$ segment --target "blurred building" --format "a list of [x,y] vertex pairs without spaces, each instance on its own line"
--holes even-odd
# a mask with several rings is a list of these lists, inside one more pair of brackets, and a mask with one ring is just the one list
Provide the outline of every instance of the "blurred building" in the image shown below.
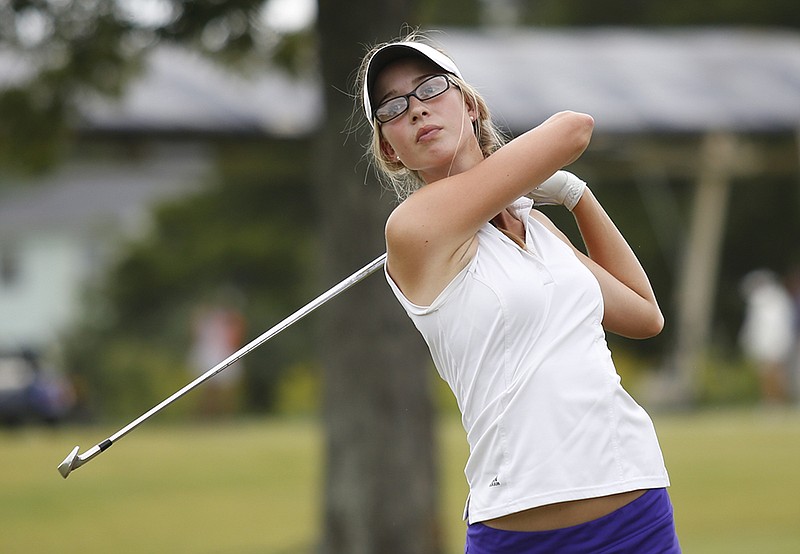
[[[83,118],[64,163],[50,173],[34,179],[0,174],[0,253],[0,350],[44,349],[76,318],[87,283],[104,271],[122,241],[144,233],[155,205],[200,189],[214,169],[214,141],[241,136],[297,137],[309,135],[321,119],[317,87],[274,71],[248,78],[216,65],[195,54],[163,46],[152,53],[145,70],[119,101],[89,97],[81,99]],[[0,87],[24,75],[23,62],[6,53],[0,56]]]
[[52,173],[23,186],[4,187],[0,192],[0,349],[10,350],[24,347],[39,350],[48,345],[78,313],[86,283],[99,274],[108,264],[121,240],[137,235],[146,229],[150,210],[155,203],[197,189],[209,167],[200,145],[193,148],[180,148],[165,146],[125,160],[94,159],[71,159]]

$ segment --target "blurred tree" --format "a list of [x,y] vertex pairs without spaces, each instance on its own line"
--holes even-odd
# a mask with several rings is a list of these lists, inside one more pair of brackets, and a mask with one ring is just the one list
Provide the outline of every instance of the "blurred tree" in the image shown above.
[[19,59],[13,75],[1,76],[0,85],[0,165],[28,171],[43,171],[57,162],[68,138],[82,122],[77,100],[87,96],[117,97],[140,69],[148,51],[160,42],[178,43],[230,64],[235,63],[244,69],[262,66],[271,61],[281,63],[285,68],[296,71],[307,69],[313,42],[297,39],[309,31],[281,34],[268,26],[263,16],[266,0],[163,0],[145,3],[134,0],[66,0],[57,2],[45,0],[17,0],[0,4],[0,49],[13,52]]
[[[431,554],[440,551],[436,496],[432,405],[428,389],[430,364],[425,346],[380,276],[374,276],[332,303],[322,312],[321,355],[324,367],[324,414],[327,446],[325,510],[323,552],[330,554],[404,554],[408,553]],[[344,11],[336,0],[319,0],[318,27],[327,117],[317,145],[318,195],[321,204],[322,246],[322,272],[329,283],[359,268],[384,250],[383,226],[392,204],[373,179],[365,178],[364,151],[370,137],[363,131],[343,141],[342,130],[350,119],[366,123],[351,98],[340,91],[352,91],[355,72],[367,46],[395,37],[401,32],[398,21],[409,21],[411,1],[355,0]]]

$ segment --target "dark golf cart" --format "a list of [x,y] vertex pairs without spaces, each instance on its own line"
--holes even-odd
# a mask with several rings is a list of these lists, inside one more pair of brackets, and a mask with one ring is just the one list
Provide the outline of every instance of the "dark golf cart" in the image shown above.
[[70,384],[61,374],[50,368],[42,365],[38,355],[28,350],[0,352],[0,424],[12,425],[36,422],[57,423],[67,418],[74,403],[74,392]]

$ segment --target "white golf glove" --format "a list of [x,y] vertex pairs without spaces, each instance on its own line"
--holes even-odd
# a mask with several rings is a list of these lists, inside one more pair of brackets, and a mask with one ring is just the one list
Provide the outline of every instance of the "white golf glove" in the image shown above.
[[563,170],[559,170],[540,185],[528,193],[528,197],[533,200],[535,206],[550,205],[563,205],[571,212],[578,202],[586,189],[586,183],[572,173]]

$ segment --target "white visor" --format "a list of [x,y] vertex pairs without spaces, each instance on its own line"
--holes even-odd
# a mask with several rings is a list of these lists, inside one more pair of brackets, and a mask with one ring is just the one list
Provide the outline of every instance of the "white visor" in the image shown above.
[[421,57],[433,63],[446,72],[453,74],[463,79],[462,75],[453,60],[440,51],[424,43],[406,41],[388,44],[377,50],[369,60],[363,90],[363,103],[366,116],[371,126],[374,126],[371,96],[371,90],[378,75],[388,64],[400,59],[410,57]]

